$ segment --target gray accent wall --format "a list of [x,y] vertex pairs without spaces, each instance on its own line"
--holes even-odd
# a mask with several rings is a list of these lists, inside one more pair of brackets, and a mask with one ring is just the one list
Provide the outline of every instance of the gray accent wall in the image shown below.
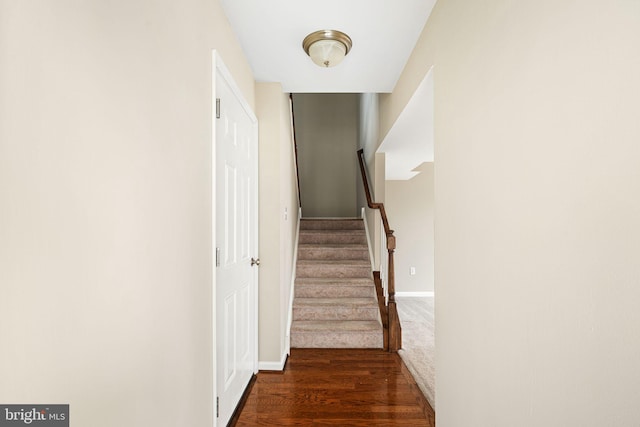
[[359,216],[357,201],[358,167],[356,154],[358,147],[358,128],[359,100],[357,94],[294,94],[294,105],[302,210],[304,217],[350,217]]

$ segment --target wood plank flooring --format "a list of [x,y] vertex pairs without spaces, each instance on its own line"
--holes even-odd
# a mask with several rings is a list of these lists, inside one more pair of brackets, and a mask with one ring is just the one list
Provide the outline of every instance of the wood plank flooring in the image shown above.
[[244,426],[274,426],[278,425],[315,426],[335,425],[340,426],[390,426],[435,427],[435,414],[398,355],[380,350],[328,349],[292,349],[284,372],[260,372],[238,417],[231,425]]

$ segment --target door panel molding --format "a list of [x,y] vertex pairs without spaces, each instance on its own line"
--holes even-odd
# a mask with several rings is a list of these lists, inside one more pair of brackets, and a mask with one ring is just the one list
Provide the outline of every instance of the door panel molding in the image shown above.
[[[218,271],[234,264],[249,263],[253,257],[258,257],[258,184],[257,180],[258,160],[258,123],[257,118],[218,53],[214,50],[212,54],[212,144],[211,148],[212,188],[212,224],[212,293],[213,397],[213,402],[219,402],[222,410],[225,403],[220,394],[217,387],[227,387],[233,380],[237,373],[233,365],[221,360],[230,358],[246,360],[241,368],[242,372],[251,369],[255,375],[258,371],[258,269],[252,267],[249,280],[242,283],[240,291],[229,306],[223,301],[218,301],[218,287],[217,279]],[[255,172],[255,178],[244,179],[225,165],[224,170],[219,170],[217,154],[218,143],[217,139],[219,131],[224,131],[227,137],[233,138],[233,144],[246,155],[246,162]],[[230,122],[227,116],[223,114],[225,107],[224,102],[220,105],[216,102],[222,89],[221,84],[226,85],[248,119],[243,129]],[[231,208],[223,213],[218,212],[220,204],[225,204],[218,194],[218,179],[234,181],[227,183],[242,192],[248,190],[248,198],[244,201],[236,200],[228,204]],[[226,328],[222,336],[216,333],[221,325],[218,321],[224,313],[219,310],[219,302],[225,307],[222,311],[230,310],[235,311],[239,320],[231,329]],[[213,405],[213,426],[223,425],[227,422],[218,417],[218,403]],[[231,235],[232,224],[241,225],[248,231],[246,235]],[[237,334],[246,336],[246,341],[231,343]],[[218,369],[221,362],[229,370],[218,376]],[[218,230],[218,220],[224,220],[224,230]],[[224,350],[220,355],[217,347],[221,344],[226,345]],[[219,240],[224,240],[227,247],[220,247]],[[219,111],[223,116],[219,119],[215,119]],[[218,253],[220,258],[216,267]],[[218,218],[222,214],[226,218]]]

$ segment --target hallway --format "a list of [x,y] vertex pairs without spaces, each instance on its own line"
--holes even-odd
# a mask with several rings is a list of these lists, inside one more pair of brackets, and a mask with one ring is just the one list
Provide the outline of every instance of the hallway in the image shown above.
[[235,426],[284,425],[397,426],[395,425],[435,427],[435,414],[398,355],[378,350],[328,349],[292,349],[284,372],[259,372]]

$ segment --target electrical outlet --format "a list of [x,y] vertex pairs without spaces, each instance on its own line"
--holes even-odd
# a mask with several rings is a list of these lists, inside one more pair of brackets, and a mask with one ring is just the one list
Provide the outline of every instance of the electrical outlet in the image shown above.
[[410,275],[415,275],[416,273],[416,268],[414,267],[410,267]]

